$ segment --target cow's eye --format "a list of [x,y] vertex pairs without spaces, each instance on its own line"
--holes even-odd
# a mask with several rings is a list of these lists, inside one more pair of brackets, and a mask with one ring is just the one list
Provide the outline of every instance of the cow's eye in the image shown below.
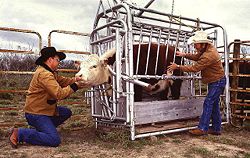
[[93,65],[93,66],[90,67],[92,68],[97,68],[97,65]]

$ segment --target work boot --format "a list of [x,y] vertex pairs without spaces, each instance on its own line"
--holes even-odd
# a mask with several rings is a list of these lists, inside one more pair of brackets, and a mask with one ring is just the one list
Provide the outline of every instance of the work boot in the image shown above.
[[198,136],[207,135],[207,132],[200,129],[192,129],[194,130],[189,130],[189,133],[193,135]]
[[214,131],[213,129],[209,129],[208,132],[208,134],[217,135],[221,135],[221,132],[219,131]]
[[17,148],[18,144],[18,129],[16,128],[11,128],[10,130],[9,137],[9,141],[11,145],[13,148]]

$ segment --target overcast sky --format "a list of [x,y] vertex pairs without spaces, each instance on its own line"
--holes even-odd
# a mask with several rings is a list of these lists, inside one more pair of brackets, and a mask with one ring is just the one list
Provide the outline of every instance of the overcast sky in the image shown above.
[[[99,0],[0,0],[0,27],[8,27],[33,30],[38,32],[42,35],[43,41],[43,45],[47,45],[47,37],[50,31],[56,29],[81,32],[90,33],[92,29],[94,20],[99,2]],[[249,23],[250,15],[250,0],[175,0],[174,10],[174,14],[192,18],[200,18],[200,20],[218,24],[226,28],[228,34],[229,42],[230,42],[237,38],[243,40],[250,40],[250,32],[249,34],[250,27]],[[164,12],[171,13],[172,0],[155,0],[155,1],[149,8]],[[128,2],[134,1],[138,5],[143,6],[147,0],[128,0]],[[11,39],[9,35],[4,34],[0,37],[2,40]],[[66,38],[60,38],[61,41],[68,39]]]

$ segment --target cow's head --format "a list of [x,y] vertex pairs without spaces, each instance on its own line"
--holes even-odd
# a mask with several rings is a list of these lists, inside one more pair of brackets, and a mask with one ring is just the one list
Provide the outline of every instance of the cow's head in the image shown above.
[[106,52],[101,56],[99,57],[98,55],[94,54],[92,54],[83,59],[84,60],[79,61],[79,72],[74,76],[79,77],[81,77],[91,85],[95,86],[98,85],[102,84],[111,80],[111,75],[109,71],[107,66],[108,66],[106,61],[107,61],[109,57],[112,57],[115,53],[115,49],[111,49]]

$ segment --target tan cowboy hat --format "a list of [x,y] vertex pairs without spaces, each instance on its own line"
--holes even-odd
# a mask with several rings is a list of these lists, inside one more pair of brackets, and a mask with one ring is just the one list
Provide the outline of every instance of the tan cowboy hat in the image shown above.
[[207,43],[212,44],[210,40],[208,40],[208,34],[206,32],[202,31],[196,31],[195,34],[188,39],[187,44],[200,43]]

